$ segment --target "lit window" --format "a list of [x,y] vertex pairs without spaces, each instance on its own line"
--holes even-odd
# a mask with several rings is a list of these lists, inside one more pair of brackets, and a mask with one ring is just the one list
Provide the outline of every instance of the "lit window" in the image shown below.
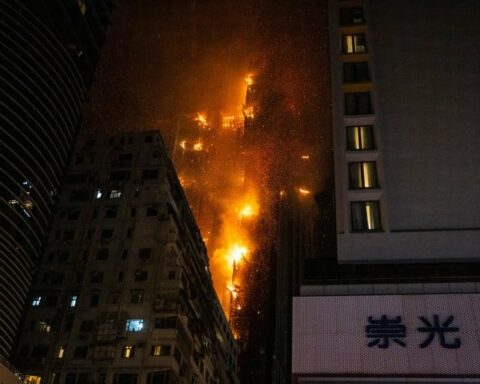
[[144,327],[144,320],[142,319],[128,319],[126,323],[126,331],[131,331],[133,332],[142,331]]
[[97,199],[101,199],[103,194],[102,190],[100,189],[96,189],[95,194],[95,198]]
[[169,345],[153,345],[151,348],[151,356],[169,356],[171,353],[171,346]]
[[65,353],[65,347],[63,346],[59,346],[58,352],[57,354],[57,358],[61,358],[60,359],[64,357]]
[[135,350],[134,346],[127,345],[129,346],[123,346],[122,349],[121,357],[124,358],[131,358],[134,356],[134,352]]
[[113,189],[115,190],[111,190],[109,197],[111,199],[117,199],[121,198],[122,192],[119,190],[117,190]]
[[25,382],[29,384],[40,384],[41,382],[41,376],[30,375],[26,375],[25,378]]
[[361,201],[357,202],[351,202],[351,218],[352,232],[372,232],[381,230],[380,210],[379,201]]
[[41,298],[42,300],[41,296],[36,296],[38,297],[34,297],[32,301],[32,306],[39,306],[41,303]]
[[49,333],[51,330],[51,325],[46,321],[40,321],[39,324],[39,328],[40,332],[42,332]]
[[366,40],[364,34],[350,34],[348,35],[342,35],[342,49],[343,53],[349,54],[358,53],[366,53]]
[[365,126],[347,126],[347,150],[371,150],[375,149],[374,139],[373,134],[373,126],[369,125]]
[[347,25],[361,24],[365,22],[364,17],[363,8],[359,7],[353,7],[351,8],[341,8],[340,11],[340,25],[344,26]]
[[76,306],[78,297],[76,295],[72,295],[74,296],[71,296],[70,303],[70,307],[72,307],[72,308]]
[[345,93],[345,115],[359,115],[370,114],[373,112],[372,107],[371,100],[369,92],[358,92],[354,93]]
[[376,166],[375,162],[349,162],[349,183],[351,189],[359,189],[378,188]]

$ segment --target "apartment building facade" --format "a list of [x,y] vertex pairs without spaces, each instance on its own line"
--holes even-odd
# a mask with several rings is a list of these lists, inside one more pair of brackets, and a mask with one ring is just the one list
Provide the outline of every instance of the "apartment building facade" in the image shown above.
[[236,345],[212,285],[205,247],[159,133],[152,131],[113,136],[79,137],[66,179],[51,233],[33,288],[30,305],[16,351],[14,363],[32,382],[77,384],[92,383],[236,383]]

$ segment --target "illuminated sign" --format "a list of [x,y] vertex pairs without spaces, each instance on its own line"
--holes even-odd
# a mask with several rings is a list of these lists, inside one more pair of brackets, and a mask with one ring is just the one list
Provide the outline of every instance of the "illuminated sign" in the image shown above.
[[435,375],[464,375],[480,373],[480,294],[439,294],[437,295],[393,295],[296,297],[293,301],[292,354],[292,373],[297,375],[310,374],[376,374],[393,375],[404,374]]

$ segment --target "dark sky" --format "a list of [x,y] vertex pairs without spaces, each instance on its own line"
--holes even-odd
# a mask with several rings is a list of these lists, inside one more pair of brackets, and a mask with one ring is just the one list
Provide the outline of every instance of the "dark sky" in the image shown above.
[[201,110],[224,109],[242,102],[243,80],[260,39],[259,34],[259,16],[263,11],[252,0],[234,1],[124,0],[118,2],[102,54],[102,60],[97,72],[96,80],[92,87],[87,119],[89,128],[105,128],[109,130],[141,130],[155,128],[161,119],[183,113],[189,113]]

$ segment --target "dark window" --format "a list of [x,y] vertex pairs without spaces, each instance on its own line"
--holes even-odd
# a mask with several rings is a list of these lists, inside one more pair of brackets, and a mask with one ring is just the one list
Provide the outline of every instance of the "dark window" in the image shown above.
[[82,156],[77,156],[75,160],[75,164],[82,164],[84,161],[84,157]]
[[110,207],[106,209],[105,214],[105,218],[116,218],[117,216],[117,208],[115,207]]
[[168,279],[172,279],[172,280],[176,279],[176,271],[169,271],[168,274]]
[[344,26],[348,25],[361,24],[365,22],[363,10],[363,8],[359,7],[353,7],[351,8],[341,8],[340,11],[340,25]]
[[142,180],[146,180],[157,179],[158,177],[158,169],[144,169],[142,173]]
[[98,250],[97,249],[96,260],[107,260],[108,258],[109,253],[109,249],[107,248],[102,248]]
[[72,330],[74,317],[73,318],[73,314],[70,314],[65,317],[64,326],[64,330],[68,332]]
[[38,346],[33,346],[31,356],[34,358],[43,358],[47,356],[48,352],[48,346],[40,346],[36,345]]
[[97,307],[99,302],[99,295],[92,295],[90,301],[90,307]]
[[57,255],[57,261],[61,262],[65,262],[68,261],[69,255],[69,253],[65,251],[59,251]]
[[117,281],[119,282],[123,282],[124,276],[124,272],[122,271],[118,273],[118,276]]
[[71,230],[67,230],[65,231],[64,231],[62,239],[65,241],[71,241],[73,240],[75,235],[75,231]]
[[112,238],[113,234],[113,229],[103,229],[101,233],[101,238],[104,239],[108,239]]
[[145,136],[144,141],[146,143],[151,143],[153,140],[153,136],[149,135],[147,136]]
[[158,214],[158,207],[148,207],[146,210],[146,216],[157,216]]
[[92,229],[88,230],[87,234],[87,238],[88,240],[92,239],[94,231],[95,230],[90,230]]
[[110,174],[110,181],[124,181],[129,179],[130,173],[131,172],[123,170],[121,171],[112,171]]
[[133,234],[133,228],[128,228],[126,236],[127,238],[131,238]]
[[70,200],[73,201],[86,201],[90,200],[92,194],[90,190],[82,189],[84,190],[76,190],[71,192],[70,195]]
[[123,153],[125,154],[120,154],[118,159],[120,160],[118,161],[125,162],[130,162],[132,159],[132,153]]
[[77,346],[74,351],[74,358],[86,358],[87,356],[88,350],[88,346]]
[[141,259],[148,259],[150,258],[152,253],[152,249],[150,248],[142,248],[138,250],[140,251],[139,252],[138,257]]
[[84,373],[79,373],[78,376],[77,383],[75,384],[87,384],[88,380],[88,374]]
[[138,375],[136,374],[125,373],[122,373],[118,374],[114,374],[113,379],[113,383],[111,384],[136,384],[137,382]]
[[144,291],[138,290],[134,290],[136,291],[131,291],[131,303],[134,304],[141,304],[143,303],[144,295]]
[[128,255],[128,250],[126,249],[124,249],[122,253],[122,259],[127,259]]
[[365,35],[363,34],[349,34],[342,36],[342,49],[343,53],[348,54],[360,53],[364,53],[367,51]]
[[98,209],[94,209],[92,212],[92,217],[90,218],[95,219],[96,219],[98,215]]
[[133,137],[129,137],[128,142],[130,144],[134,143],[133,142]]
[[47,296],[45,299],[45,306],[50,307],[56,306],[58,301],[58,297],[56,296]]
[[115,144],[114,143],[114,138],[110,138],[109,143],[111,145]]
[[370,162],[348,162],[349,170],[349,185],[351,189],[359,189],[378,188],[377,174],[376,170],[376,166],[375,162],[368,161]]
[[375,149],[375,146],[373,134],[373,126],[369,125],[365,126],[347,126],[347,150],[371,150]]
[[80,216],[80,212],[79,210],[75,210],[68,213],[67,218],[69,220],[78,220]]
[[95,144],[95,139],[88,139],[87,141],[86,139],[85,146],[86,147],[93,147]]
[[65,184],[79,184],[84,183],[88,181],[88,173],[84,172],[83,173],[79,173],[67,174],[65,177],[65,181],[64,179]]
[[345,83],[362,82],[366,82],[370,80],[369,75],[368,62],[347,62],[343,64],[343,69],[344,81]]
[[177,317],[172,316],[174,317],[160,318],[156,318],[155,321],[155,328],[174,329],[177,327]]
[[362,92],[358,93],[345,93],[345,115],[359,115],[370,114],[372,113],[372,109],[370,97],[370,92]]
[[159,150],[154,150],[152,153],[152,158],[156,159],[161,158],[161,151]]
[[136,215],[136,208],[131,208],[130,215],[130,217],[134,218]]
[[355,202],[351,202],[351,220],[352,232],[370,232],[381,231],[380,206],[378,201],[359,201]]
[[55,272],[53,273],[52,273],[50,282],[52,283],[50,284],[57,285],[62,284],[64,279],[64,274],[62,273]]
[[134,275],[134,280],[138,282],[139,281],[146,281],[148,276],[148,272],[143,270],[137,270]]
[[64,384],[75,384],[77,375],[76,373],[67,373],[65,377],[65,379]]
[[140,190],[138,189],[139,188],[135,189],[134,193],[134,197],[137,198],[138,198],[140,194]]
[[80,331],[83,332],[88,332],[93,331],[95,323],[93,320],[85,320],[81,322],[80,327]]
[[91,277],[91,283],[101,283],[103,281],[104,273],[99,271],[93,271]]

